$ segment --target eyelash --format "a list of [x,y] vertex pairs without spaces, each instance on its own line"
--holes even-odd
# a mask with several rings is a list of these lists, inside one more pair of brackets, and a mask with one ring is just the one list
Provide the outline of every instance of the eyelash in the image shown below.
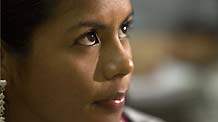
[[[100,42],[100,40],[97,35],[97,32],[93,31],[89,31],[91,32],[88,32],[84,34],[81,36],[80,37],[74,44],[77,45],[89,46],[93,46],[99,44]],[[84,44],[86,43],[90,43],[88,42],[84,42],[87,41],[87,40],[91,42],[91,44]],[[91,41],[89,40],[94,39]]]
[[[79,39],[78,38],[74,44],[75,45],[90,46],[95,46],[100,44],[101,43],[96,31],[94,30],[91,31],[86,33],[80,36]],[[127,22],[123,23],[120,27],[119,33],[119,37],[120,39],[125,38],[129,37],[128,36],[128,32],[130,28],[131,30],[130,26],[131,22]],[[89,40],[93,39],[92,40],[92,41]]]

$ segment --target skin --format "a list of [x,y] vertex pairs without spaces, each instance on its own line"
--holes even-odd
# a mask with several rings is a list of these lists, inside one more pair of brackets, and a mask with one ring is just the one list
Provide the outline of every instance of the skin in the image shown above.
[[[130,0],[63,0],[54,7],[52,16],[48,20],[44,22],[33,31],[33,35],[31,39],[32,43],[30,54],[27,57],[19,58],[3,50],[2,68],[3,76],[8,82],[6,90],[7,101],[6,106],[6,121],[9,122],[92,122],[120,122],[121,118],[122,110],[116,111],[108,111],[95,106],[93,102],[120,91],[126,91],[129,86],[129,80],[134,66],[132,60],[131,51],[128,38],[123,36],[120,32],[124,20],[130,21],[132,17],[131,15],[132,11]],[[80,36],[94,30],[97,35],[99,42],[91,46],[87,46],[90,42],[87,36]]]

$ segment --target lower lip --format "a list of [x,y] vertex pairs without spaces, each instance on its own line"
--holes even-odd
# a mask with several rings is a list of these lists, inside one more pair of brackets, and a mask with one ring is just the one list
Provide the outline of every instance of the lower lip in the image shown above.
[[103,108],[105,110],[113,112],[119,112],[124,107],[125,103],[125,97],[120,98],[122,99],[116,100],[104,100],[96,102],[95,103],[98,107]]

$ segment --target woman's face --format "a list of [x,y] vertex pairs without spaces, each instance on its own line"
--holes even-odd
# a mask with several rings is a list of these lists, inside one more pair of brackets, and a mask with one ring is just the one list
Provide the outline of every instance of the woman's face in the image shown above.
[[[25,60],[24,64],[17,63],[16,69],[14,73],[15,78],[9,81],[8,92],[14,95],[9,95],[10,105],[18,104],[33,116],[40,119],[41,122],[119,122],[121,116],[123,104],[125,101],[123,98],[129,86],[129,80],[133,69],[133,65],[130,47],[126,32],[132,19],[132,10],[130,0],[62,0],[57,6],[53,8],[53,14],[48,20],[35,29],[32,38],[32,45],[30,55]],[[22,110],[20,109],[20,115],[22,118]]]

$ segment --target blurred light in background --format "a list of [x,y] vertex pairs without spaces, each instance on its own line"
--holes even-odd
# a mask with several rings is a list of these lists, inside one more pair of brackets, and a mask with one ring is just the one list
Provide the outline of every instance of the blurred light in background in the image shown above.
[[135,63],[135,73],[133,74],[132,83],[128,97],[128,105],[135,107],[149,114],[155,115],[162,118],[168,122],[217,122],[218,118],[217,114],[218,112],[218,0],[136,0],[132,0],[135,12],[134,28],[130,35],[134,61]]

